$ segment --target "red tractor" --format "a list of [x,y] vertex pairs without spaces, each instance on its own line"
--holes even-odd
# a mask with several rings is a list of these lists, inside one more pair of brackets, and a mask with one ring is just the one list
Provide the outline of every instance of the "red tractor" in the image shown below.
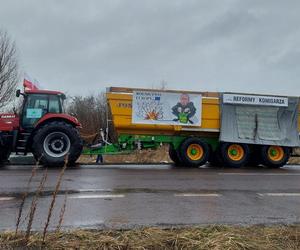
[[0,165],[6,162],[13,151],[17,154],[25,155],[30,152],[34,155],[35,159],[42,164],[48,166],[61,166],[65,164],[66,155],[68,155],[68,165],[74,164],[80,155],[83,147],[83,143],[78,130],[82,126],[75,117],[64,113],[63,103],[66,97],[63,93],[57,91],[37,90],[25,90],[23,94],[19,89],[16,94],[18,98],[21,94],[24,97],[21,114],[0,114]]

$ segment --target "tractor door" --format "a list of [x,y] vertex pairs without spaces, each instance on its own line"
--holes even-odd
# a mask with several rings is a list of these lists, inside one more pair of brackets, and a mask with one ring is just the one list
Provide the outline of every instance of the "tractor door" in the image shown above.
[[21,124],[23,129],[29,129],[34,128],[35,125],[38,120],[42,118],[45,114],[50,113],[61,113],[62,111],[60,100],[60,99],[57,95],[37,94],[30,94],[26,96],[22,114],[22,119]]

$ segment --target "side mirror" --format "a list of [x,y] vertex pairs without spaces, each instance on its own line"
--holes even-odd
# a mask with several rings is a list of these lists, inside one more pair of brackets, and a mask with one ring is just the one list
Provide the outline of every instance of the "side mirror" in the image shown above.
[[20,97],[21,93],[21,90],[19,88],[16,92],[16,97]]

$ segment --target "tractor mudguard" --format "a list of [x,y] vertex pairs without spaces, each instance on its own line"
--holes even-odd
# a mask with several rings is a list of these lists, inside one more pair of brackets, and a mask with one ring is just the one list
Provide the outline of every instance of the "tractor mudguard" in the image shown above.
[[81,128],[81,125],[77,119],[77,118],[74,117],[70,115],[66,114],[62,114],[57,113],[57,114],[52,113],[48,113],[44,115],[35,125],[36,128],[43,124],[44,122],[52,120],[63,120],[67,121],[72,125],[75,127]]

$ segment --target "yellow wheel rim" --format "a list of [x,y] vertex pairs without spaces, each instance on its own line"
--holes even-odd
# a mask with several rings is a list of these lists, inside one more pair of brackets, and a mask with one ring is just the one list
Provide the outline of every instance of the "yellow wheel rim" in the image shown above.
[[204,153],[204,151],[201,145],[197,144],[192,144],[188,146],[187,151],[187,155],[191,160],[195,161],[199,160],[203,157]]
[[273,161],[276,162],[281,161],[284,157],[285,154],[283,148],[279,146],[270,146],[267,153],[268,153],[268,158]]
[[228,156],[230,160],[234,161],[238,161],[242,160],[245,155],[245,153],[243,147],[237,144],[233,144],[228,147]]

